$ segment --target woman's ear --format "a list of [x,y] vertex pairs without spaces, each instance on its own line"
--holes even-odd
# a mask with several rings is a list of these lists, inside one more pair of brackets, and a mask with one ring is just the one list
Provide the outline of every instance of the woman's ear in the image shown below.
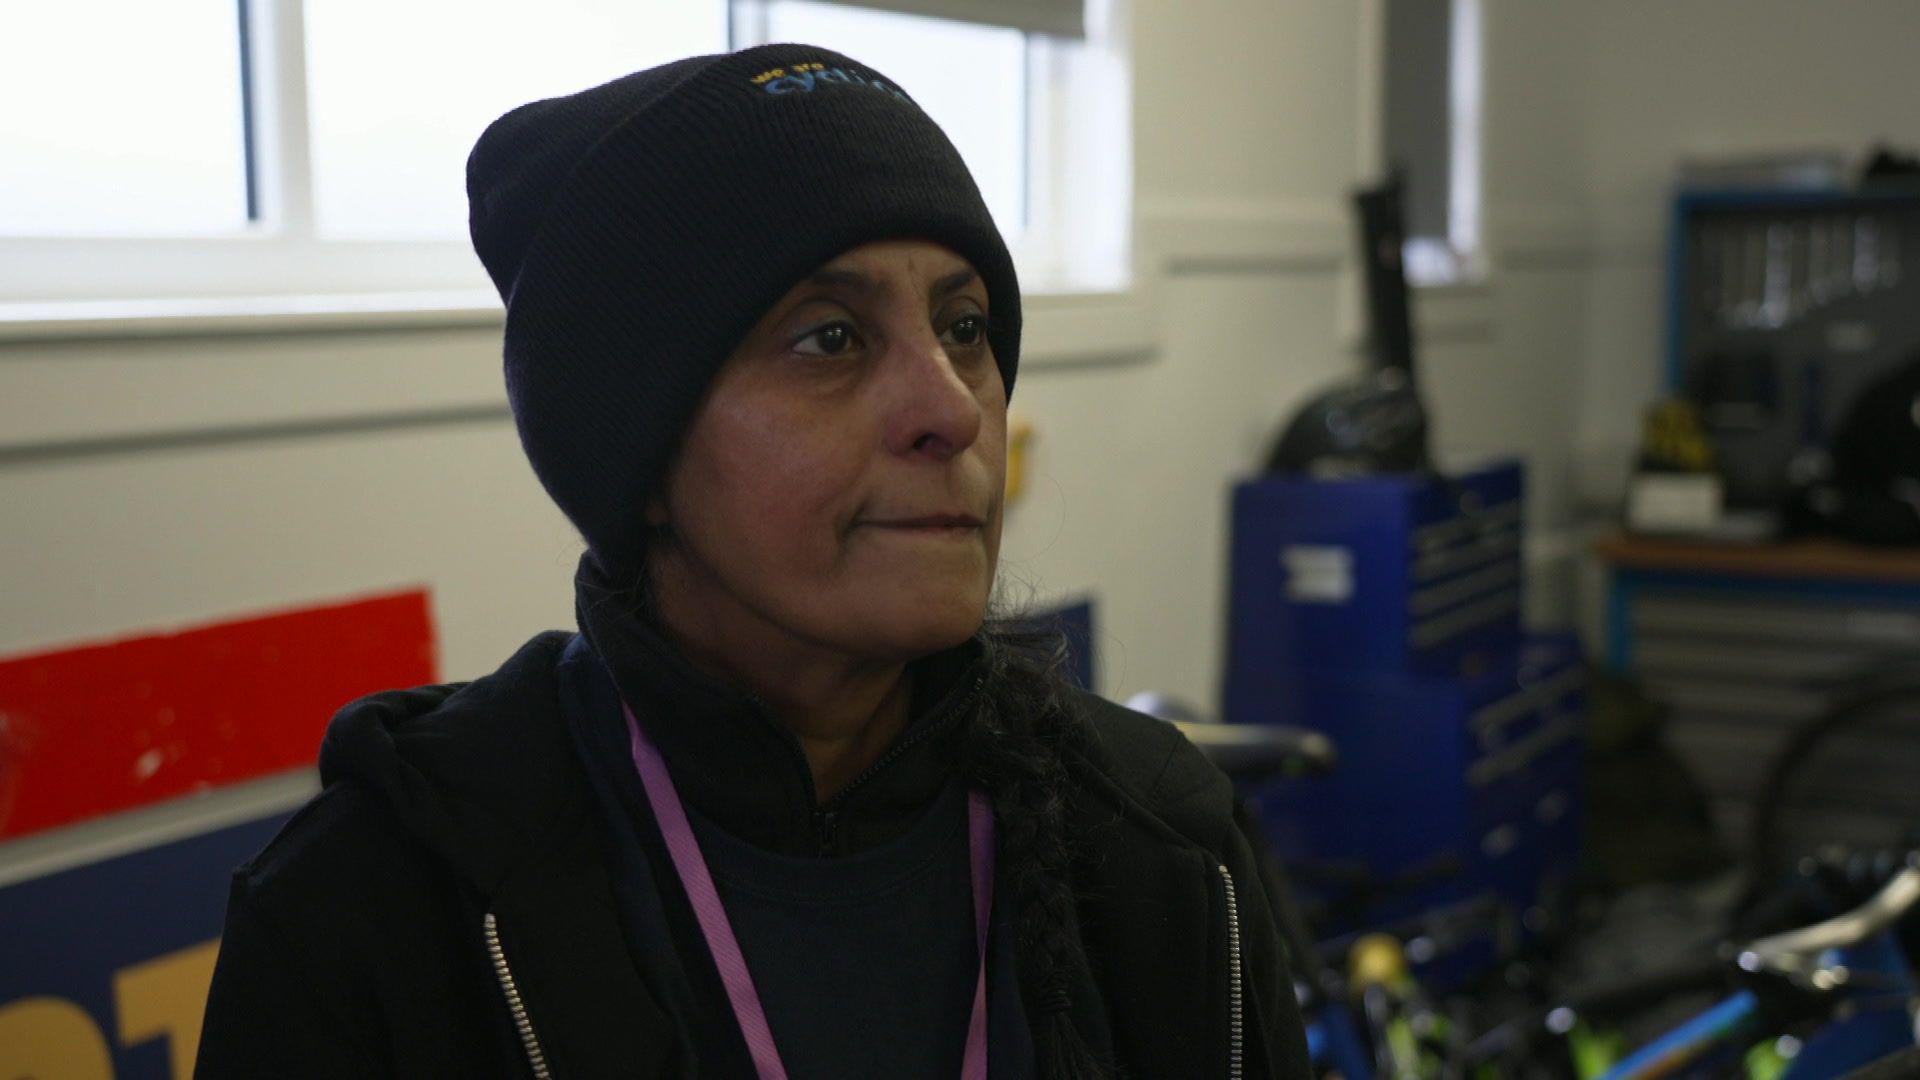
[[672,486],[681,461],[683,447],[676,446],[654,481],[643,510],[643,518],[650,531],[657,533],[665,533],[670,531],[671,516],[670,509]]

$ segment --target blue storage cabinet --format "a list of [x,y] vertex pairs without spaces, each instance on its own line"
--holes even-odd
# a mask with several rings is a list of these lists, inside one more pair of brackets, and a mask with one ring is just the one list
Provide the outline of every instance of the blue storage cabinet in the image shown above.
[[1272,478],[1244,482],[1234,489],[1229,657],[1223,699],[1223,718],[1239,722],[1294,722],[1306,678],[1328,672],[1402,672],[1443,676],[1485,666],[1519,643],[1522,602],[1523,471],[1518,462],[1502,460],[1459,472],[1444,480],[1430,476],[1383,476],[1346,479]]
[[1309,894],[1315,865],[1361,865],[1385,881],[1446,855],[1457,861],[1459,872],[1411,890],[1390,893],[1364,909],[1342,908],[1347,930],[1387,922],[1492,890],[1536,928],[1571,881],[1578,867],[1586,677],[1577,642],[1571,635],[1537,635],[1476,676],[1441,677],[1416,674],[1325,674],[1302,682],[1303,711],[1292,721],[1327,733],[1340,750],[1340,767],[1330,776],[1282,781],[1256,795],[1268,833]]

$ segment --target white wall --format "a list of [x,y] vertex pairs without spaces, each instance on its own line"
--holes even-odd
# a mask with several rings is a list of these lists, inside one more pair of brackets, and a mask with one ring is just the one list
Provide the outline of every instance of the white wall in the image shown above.
[[1233,480],[1253,470],[1286,409],[1318,384],[1351,368],[1353,351],[1336,340],[1334,312],[1346,234],[1340,197],[1354,175],[1359,102],[1355,72],[1360,26],[1355,7],[1340,0],[1279,4],[1250,0],[1163,0],[1134,3],[1136,183],[1142,286],[1157,309],[1162,347],[1133,363],[1081,370],[1054,369],[1023,376],[1013,407],[1038,425],[1032,496],[1012,513],[1003,553],[1004,574],[1048,593],[1096,595],[1102,687],[1113,697],[1155,687],[1214,708],[1223,647],[1227,496]]
[[[0,655],[418,584],[432,590],[445,676],[480,676],[537,629],[571,625],[570,572],[578,544],[522,460],[499,390],[498,330],[483,326],[0,341]],[[1134,0],[1133,32],[1140,284],[1116,311],[1043,310],[1034,331],[1074,361],[1024,370],[1014,408],[1038,426],[1031,496],[1009,515],[1005,574],[1047,598],[1092,592],[1099,600],[1104,691],[1118,697],[1151,685],[1213,707],[1223,647],[1227,489],[1254,466],[1281,419],[1313,389],[1356,366],[1347,191],[1371,165],[1371,5],[1344,0]],[[1583,219],[1595,103],[1581,100],[1588,31],[1569,32],[1569,16],[1515,0],[1490,0],[1488,174],[1496,272],[1486,286],[1420,298],[1441,446],[1524,454],[1533,472],[1538,618],[1564,620],[1573,431],[1597,427],[1576,398],[1597,303]],[[1126,326],[1151,348],[1058,348],[1109,333]]]
[[401,332],[277,333],[102,341],[18,342],[0,346],[0,394],[11,439],[0,455],[0,550],[0,654],[249,615],[412,587],[430,588],[448,676],[469,677],[493,666],[535,630],[571,620],[568,579],[579,542],[533,479],[507,417],[499,372],[497,330],[416,330]]
[[[1023,380],[1016,406],[1041,422],[1040,485],[1013,522],[1006,551],[1008,571],[1056,591],[1094,590],[1101,596],[1103,688],[1116,697],[1144,688],[1169,690],[1213,708],[1224,645],[1228,489],[1254,468],[1281,420],[1310,393],[1357,364],[1358,304],[1347,264],[1351,237],[1347,192],[1379,167],[1372,94],[1377,17],[1371,3],[1161,2],[1136,4],[1136,172],[1142,234],[1148,257],[1170,267],[1160,298],[1164,348],[1141,365]],[[1496,269],[1482,286],[1432,291],[1415,299],[1425,381],[1441,451],[1516,454],[1526,459],[1532,484],[1529,617],[1538,624],[1573,622],[1574,504],[1570,496],[1588,280],[1578,85],[1570,80],[1586,42],[1532,4],[1494,0],[1488,14],[1488,232]]]
[[[432,590],[446,676],[464,679],[490,670],[530,633],[571,624],[570,571],[578,544],[523,462],[499,388],[498,329],[487,325],[0,342],[0,547],[0,655],[417,585]],[[1147,685],[1171,689],[1210,706],[1215,698],[1224,598],[1225,496],[1232,479],[1248,470],[1291,403],[1351,364],[1352,347],[1335,339],[1346,208],[1359,145],[1361,9],[1342,0],[1276,4],[1260,0],[1142,0],[1133,21],[1140,282],[1122,317],[1150,348],[1107,347],[1110,328],[1098,312],[1037,317],[1034,334],[1076,362],[1025,369],[1014,408],[1038,425],[1032,497],[1011,512],[1004,552],[1007,577],[1047,598],[1090,592],[1098,597],[1106,689],[1119,695]]]

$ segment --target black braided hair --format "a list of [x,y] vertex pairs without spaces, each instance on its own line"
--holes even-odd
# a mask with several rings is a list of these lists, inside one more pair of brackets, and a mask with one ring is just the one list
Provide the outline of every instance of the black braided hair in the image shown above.
[[961,771],[990,794],[1000,827],[1000,865],[1017,909],[1016,944],[1023,999],[1031,1019],[1039,1074],[1045,1080],[1105,1080],[1114,1073],[1097,1057],[1072,1019],[1068,986],[1072,973],[1088,964],[1078,930],[1066,819],[1071,782],[1062,751],[1087,739],[1084,724],[1064,700],[1067,641],[1056,625],[1017,616],[991,617],[981,630],[987,691],[962,753]]

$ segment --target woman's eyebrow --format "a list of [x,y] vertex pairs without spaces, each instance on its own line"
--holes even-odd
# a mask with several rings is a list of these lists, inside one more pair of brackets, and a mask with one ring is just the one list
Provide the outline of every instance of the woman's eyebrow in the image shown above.
[[876,280],[856,270],[826,268],[815,271],[807,277],[806,282],[811,285],[829,288],[838,288],[861,294],[873,292],[877,287]]
[[977,279],[977,272],[971,268],[966,268],[948,275],[935,282],[930,292],[930,298],[937,301],[961,290]]

